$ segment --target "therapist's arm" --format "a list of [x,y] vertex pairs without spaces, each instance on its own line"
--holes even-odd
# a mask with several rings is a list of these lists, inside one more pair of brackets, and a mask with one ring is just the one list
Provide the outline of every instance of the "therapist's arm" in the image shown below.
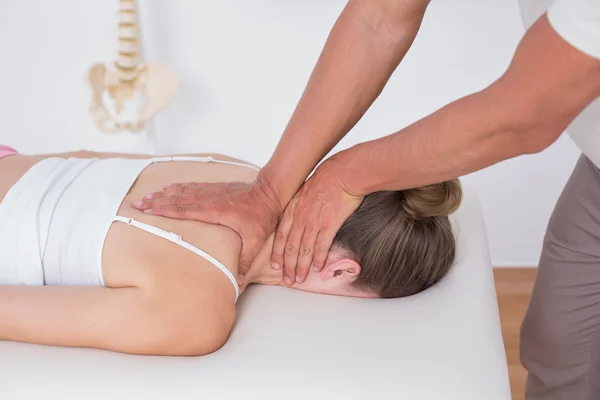
[[242,240],[242,252],[240,258],[240,273],[245,273],[266,239],[273,232],[280,214],[314,167],[341,139],[353,127],[379,95],[389,78],[411,46],[424,16],[429,0],[350,0],[334,26],[303,94],[272,157],[253,183],[220,183],[207,185],[194,183],[175,186],[166,192],[155,193],[135,207],[151,214],[184,219],[193,219],[227,226],[238,232]]
[[271,183],[284,205],[290,200],[315,166],[349,131],[360,119],[379,95],[393,72],[397,67],[413,43],[422,22],[429,0],[350,0],[331,32],[325,47],[296,108],[271,159],[259,175]]
[[285,264],[284,272],[288,282],[305,279],[309,266],[314,265],[318,271],[322,266],[335,235],[345,220],[358,206],[364,196],[375,191],[404,189],[422,186],[458,177],[519,155],[539,152],[555,141],[573,119],[600,94],[600,61],[581,52],[562,39],[543,16],[528,32],[518,47],[511,64],[504,75],[486,89],[458,100],[395,134],[358,145],[335,155],[322,164],[290,203],[278,228],[272,262]]
[[506,73],[489,87],[482,91],[454,102],[426,118],[395,134],[356,146],[340,157],[343,168],[343,179],[351,193],[362,195],[382,190],[397,190],[421,186],[454,178],[476,171],[512,157],[540,152],[552,144],[583,109],[600,95],[600,60],[582,53],[561,38],[543,16],[522,40]]

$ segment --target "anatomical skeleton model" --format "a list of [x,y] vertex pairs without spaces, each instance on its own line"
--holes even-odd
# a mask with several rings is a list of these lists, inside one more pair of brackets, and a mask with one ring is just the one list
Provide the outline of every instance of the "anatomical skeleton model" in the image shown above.
[[[169,66],[161,63],[153,63],[145,64],[141,62],[137,5],[136,0],[119,0],[119,54],[113,68],[108,68],[102,63],[95,64],[90,68],[88,77],[92,90],[92,102],[90,108],[91,115],[96,121],[98,128],[104,132],[120,132],[124,131],[139,132],[143,130],[148,122],[172,101],[176,96],[178,84],[177,75]],[[126,118],[124,111],[139,98],[143,96],[143,104],[136,113],[136,118]]]

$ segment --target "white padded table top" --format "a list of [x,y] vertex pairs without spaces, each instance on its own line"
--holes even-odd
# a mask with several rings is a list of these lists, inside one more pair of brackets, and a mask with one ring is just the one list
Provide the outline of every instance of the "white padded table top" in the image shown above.
[[238,319],[228,344],[215,354],[194,358],[178,358],[123,355],[100,350],[56,348],[4,342],[0,342],[0,399],[7,400],[31,398],[54,399],[228,399],[238,397],[256,399],[368,399],[385,398],[459,400],[509,400],[510,396],[507,367],[485,230],[478,201],[472,193],[465,189],[465,201],[454,217],[459,239],[459,258],[451,273],[436,286],[420,294],[404,299],[356,299],[316,295],[276,287],[252,287],[240,298]]

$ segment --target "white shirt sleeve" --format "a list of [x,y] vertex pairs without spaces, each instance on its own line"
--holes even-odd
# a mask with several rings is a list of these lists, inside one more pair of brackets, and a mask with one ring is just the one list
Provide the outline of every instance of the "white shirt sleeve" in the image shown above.
[[593,57],[600,59],[600,0],[556,0],[548,9],[547,16],[550,24],[563,39],[579,50]]

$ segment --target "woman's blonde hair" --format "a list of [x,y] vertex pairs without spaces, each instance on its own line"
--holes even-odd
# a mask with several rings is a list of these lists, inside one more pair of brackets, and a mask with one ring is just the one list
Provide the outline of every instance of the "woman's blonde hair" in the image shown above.
[[361,272],[354,284],[358,288],[374,292],[384,298],[402,297],[417,293],[437,283],[449,270],[454,262],[456,250],[455,238],[448,216],[458,208],[462,199],[462,189],[458,179],[409,190],[377,192],[366,196],[362,204],[343,225],[334,239],[333,248],[346,253],[361,265]]

